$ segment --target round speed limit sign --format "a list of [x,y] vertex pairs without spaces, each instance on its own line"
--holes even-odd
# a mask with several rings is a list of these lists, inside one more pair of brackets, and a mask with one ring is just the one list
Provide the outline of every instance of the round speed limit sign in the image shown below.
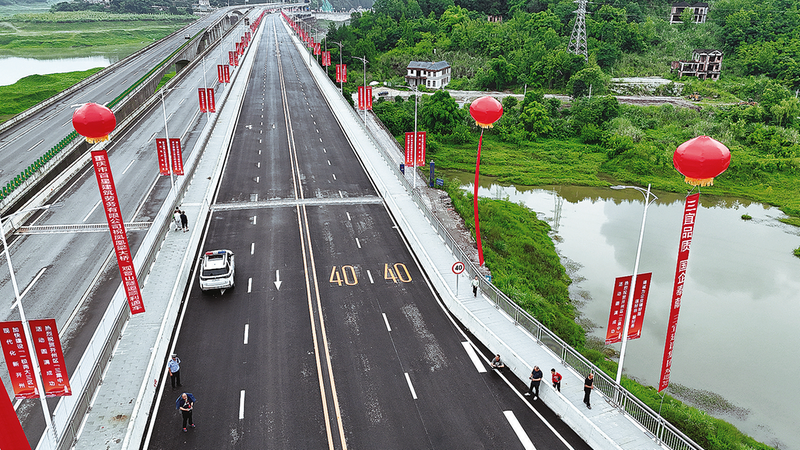
[[453,273],[457,275],[462,273],[465,269],[465,267],[464,263],[459,261],[453,264],[452,269]]

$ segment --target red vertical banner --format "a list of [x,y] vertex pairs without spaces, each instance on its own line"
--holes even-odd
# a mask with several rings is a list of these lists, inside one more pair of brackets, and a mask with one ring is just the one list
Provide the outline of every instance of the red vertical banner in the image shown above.
[[167,145],[167,140],[164,138],[156,138],[156,144],[157,152],[159,168],[160,175],[170,175],[170,169],[168,160]]
[[614,285],[611,309],[605,342],[606,346],[621,341],[623,329],[625,310],[625,304],[628,298],[632,276],[616,277]]
[[199,104],[201,113],[202,112],[207,112],[206,96],[206,92],[205,88],[198,88]]
[[424,166],[425,164],[426,137],[426,132],[418,132],[416,140],[417,147],[416,152],[416,162],[415,166]]
[[61,345],[57,330],[55,319],[29,320],[33,343],[39,364],[44,392],[47,397],[64,396],[72,395]]
[[0,449],[32,450],[31,448],[12,403],[5,392],[5,385],[0,392]]
[[668,387],[669,381],[676,329],[686,275],[689,253],[699,200],[699,193],[686,197],[680,239],[671,306],[659,384],[659,392]]
[[130,251],[113,179],[106,150],[91,151],[91,156],[111,236],[122,280],[131,314],[141,313],[145,311],[138,282],[133,263],[133,258]]
[[331,56],[330,51],[326,51],[322,53],[322,65],[326,67],[331,65]]
[[317,43],[314,43],[314,47],[313,54],[316,55],[321,55],[322,53],[321,49],[321,45],[318,41]]
[[223,66],[224,78],[224,83],[230,83],[230,70],[229,65],[225,65]]
[[[618,277],[615,282],[606,339],[605,341],[606,345],[621,342],[625,317],[625,306],[630,294],[632,280],[632,276]],[[631,315],[629,324],[628,335],[628,339],[636,339],[640,337],[642,328],[647,297],[652,276],[652,273],[637,274],[636,283],[633,294]]]
[[358,109],[360,110],[364,110],[365,108],[365,86],[358,86],[357,90],[358,94]]
[[366,86],[365,91],[365,109],[370,110],[372,109],[372,87],[370,86]]
[[234,53],[233,51],[229,51],[229,65],[235,65],[234,62]]
[[640,338],[644,320],[646,304],[652,277],[652,273],[637,274],[631,314],[629,325],[628,336],[628,340]]
[[405,159],[404,157],[406,167],[413,167],[415,158],[414,157],[414,132],[406,132],[405,135]]
[[238,67],[239,63],[238,53],[234,53],[234,58],[233,65],[237,67]]
[[221,83],[225,83],[225,79],[223,65],[218,65],[218,82]]
[[214,89],[212,88],[208,88],[207,91],[207,103],[208,111],[212,113],[216,113],[215,104],[215,96]]
[[342,82],[343,77],[342,74],[342,66],[344,65],[338,64],[335,66],[336,70],[336,82]]
[[170,138],[169,141],[170,153],[172,165],[172,170],[175,175],[184,175],[183,160],[182,158],[181,141],[179,138]]
[[31,362],[32,355],[30,354],[21,321],[0,322],[0,340],[8,369],[14,393],[16,399],[31,399],[39,396],[36,384],[35,376]]

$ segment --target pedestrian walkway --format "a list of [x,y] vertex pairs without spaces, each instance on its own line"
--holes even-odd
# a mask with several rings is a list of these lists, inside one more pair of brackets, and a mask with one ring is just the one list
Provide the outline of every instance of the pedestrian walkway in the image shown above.
[[[452,313],[492,351],[501,354],[506,365],[522,380],[526,380],[534,363],[545,371],[545,381],[542,385],[541,400],[557,413],[595,449],[663,449],[637,424],[606,401],[597,390],[593,395],[593,409],[589,410],[582,403],[584,374],[578,374],[562,364],[560,359],[482,295],[473,298],[467,275],[462,275],[457,287],[451,267],[458,259],[445,244],[425,214],[414,201],[398,169],[400,164],[378,147],[359,119],[316,63],[310,63],[312,72],[378,189],[440,296]],[[90,410],[79,432],[76,449],[132,449],[140,447],[153,403],[158,398],[157,381],[164,376],[164,358],[169,352],[171,330],[178,319],[178,311],[201,238],[201,228],[209,209],[209,201],[221,172],[222,150],[228,147],[238,104],[246,83],[232,84],[226,100],[220,104],[216,125],[207,142],[179,206],[190,217],[189,232],[168,232],[141,289],[148,313],[132,317],[126,325]],[[555,392],[547,382],[551,366],[564,376],[561,393]],[[175,205],[164,204],[163,221],[170,221]],[[239,69],[245,76],[253,63],[251,55]],[[248,54],[256,54],[253,47]]]

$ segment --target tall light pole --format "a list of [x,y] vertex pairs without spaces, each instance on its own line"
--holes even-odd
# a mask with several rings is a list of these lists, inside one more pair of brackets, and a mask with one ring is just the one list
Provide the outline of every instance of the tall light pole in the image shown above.
[[[340,50],[339,54],[340,58],[340,62],[339,66],[342,66],[342,59],[343,43],[334,41],[330,41],[331,43],[336,44],[339,46]],[[342,78],[340,78],[340,89],[342,93],[343,97],[344,95]]]
[[164,117],[165,133],[167,144],[166,152],[167,154],[167,162],[170,172],[170,179],[171,187],[170,191],[174,190],[174,183],[172,167],[169,136],[167,122],[167,117],[165,108],[164,93],[166,90],[166,88],[161,88],[161,98],[163,117]]
[[415,172],[417,157],[417,116],[418,118],[417,111],[418,91],[418,87],[416,84],[413,86],[403,85],[397,87],[407,87],[413,89],[414,93],[415,100],[414,107],[415,105],[414,114],[414,123],[413,146],[413,160],[412,169],[413,187],[415,190],[416,184],[416,170]]
[[623,328],[622,341],[616,379],[616,384],[621,387],[621,379],[623,368],[623,364],[628,337],[630,317],[632,312],[632,303],[636,284],[642,244],[648,207],[653,202],[657,200],[657,196],[651,193],[650,187],[649,183],[646,190],[640,187],[634,186],[611,186],[611,189],[621,190],[622,189],[634,189],[643,194],[645,198],[645,202],[634,267],[632,277],[632,281],[625,307],[625,319]]
[[29,357],[38,390],[46,425],[46,434],[52,438],[53,447],[57,446],[57,434],[52,421],[44,390],[44,385],[42,380],[36,352],[23,305],[12,264],[9,247],[5,237],[5,232],[3,226],[3,220],[8,219],[11,223],[13,230],[13,218],[18,214],[35,210],[44,209],[49,209],[52,205],[46,205],[44,206],[25,209],[18,211],[4,218],[0,218],[0,237],[6,257],[16,301],[15,304],[18,309],[23,330],[29,351]]
[[366,103],[367,105],[366,97],[367,93],[366,88],[366,63],[369,61],[364,57],[360,57],[354,56],[354,58],[355,58],[362,61],[363,63],[363,83],[364,107],[363,112],[364,110],[363,118],[365,126],[366,126]]

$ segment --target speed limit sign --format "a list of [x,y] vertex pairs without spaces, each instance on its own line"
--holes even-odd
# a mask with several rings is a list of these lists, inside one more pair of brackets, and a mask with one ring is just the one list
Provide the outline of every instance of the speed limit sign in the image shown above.
[[457,261],[459,262],[454,263],[452,267],[452,269],[453,273],[457,275],[460,274],[465,271],[465,266],[463,262]]

